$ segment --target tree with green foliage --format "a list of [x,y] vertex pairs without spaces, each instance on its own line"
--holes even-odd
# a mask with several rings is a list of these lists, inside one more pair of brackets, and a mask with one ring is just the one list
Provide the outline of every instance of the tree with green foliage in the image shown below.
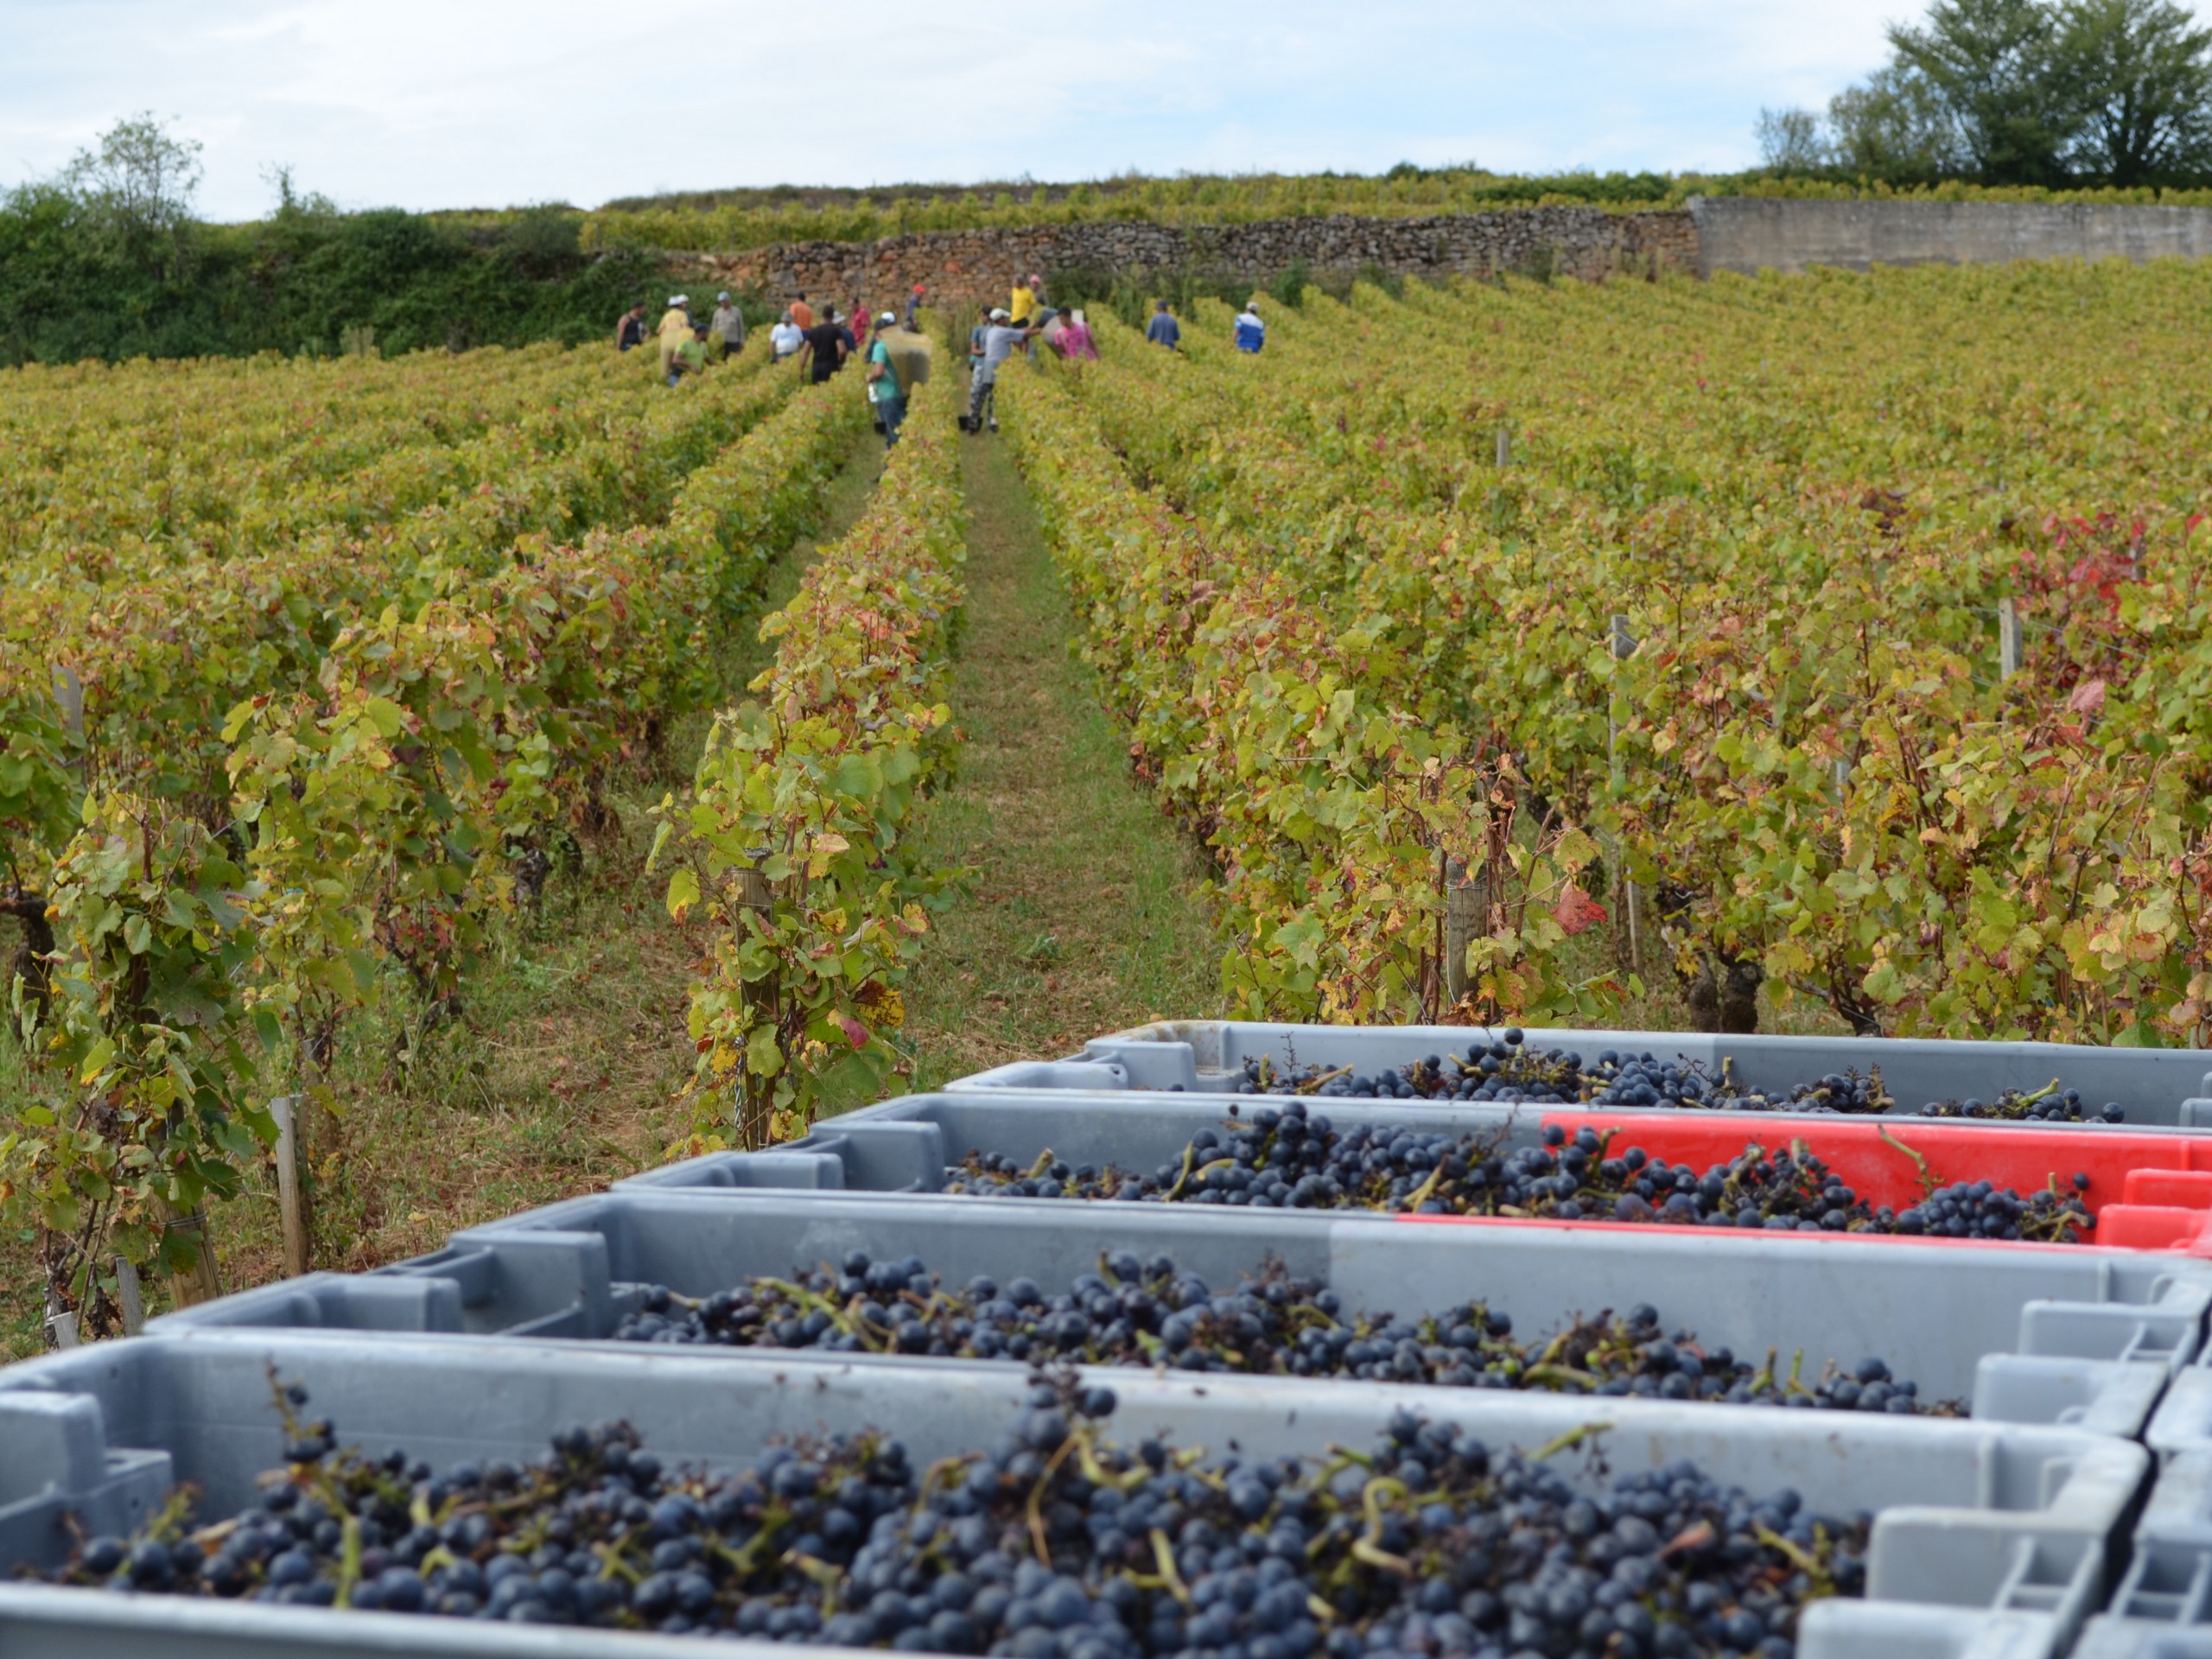
[[1833,166],[1847,176],[1877,178],[1895,184],[1929,184],[1966,170],[1956,125],[1942,95],[1926,77],[1893,65],[1876,72],[1862,85],[1847,88],[1831,100],[1827,116]]
[[2059,47],[2063,32],[2055,9],[2034,0],[1936,0],[1923,26],[1892,25],[1888,32],[1897,68],[1925,82],[1947,107],[1964,153],[1965,169],[1983,184],[2054,185],[2065,181],[2063,154],[2070,138],[2071,112]]
[[2200,182],[2212,175],[2212,32],[2172,0],[1936,0],[1922,24],[1891,27],[1893,61],[1834,98],[1824,119],[1804,109],[1762,109],[1756,130],[1767,170],[1789,175],[1836,175],[1912,186],[1956,178],[1991,186],[2096,185],[2126,188]]
[[87,226],[127,255],[152,261],[156,270],[173,270],[187,243],[194,199],[202,175],[199,142],[173,137],[153,113],[147,111],[119,122],[101,137],[96,149],[79,152],[60,176],[60,186],[74,202]]
[[2197,27],[2190,12],[2168,0],[2071,0],[2063,10],[2056,59],[2074,119],[2065,160],[2075,176],[2119,187],[2133,187],[2200,177],[2212,168],[2212,29]]
[[1778,108],[1761,107],[1755,131],[1765,167],[1783,174],[1808,174],[1827,167],[1832,149],[1821,130],[1820,118],[1813,111],[1801,107]]
[[57,175],[0,193],[0,365],[79,359],[334,351],[350,331],[369,331],[385,352],[601,339],[620,310],[665,280],[657,257],[627,245],[587,252],[580,245],[581,213],[558,204],[531,207],[486,226],[391,208],[344,214],[322,195],[299,190],[287,168],[267,174],[277,199],[270,217],[250,225],[211,226],[193,215],[200,148],[147,114],[120,122]]

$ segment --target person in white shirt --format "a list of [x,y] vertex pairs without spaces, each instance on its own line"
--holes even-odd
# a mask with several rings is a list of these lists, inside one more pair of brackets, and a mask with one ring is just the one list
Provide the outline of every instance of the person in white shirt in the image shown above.
[[783,313],[779,321],[771,330],[771,341],[774,359],[779,361],[798,353],[804,343],[804,332],[798,327],[791,311],[787,308]]
[[1265,326],[1258,313],[1256,299],[1248,301],[1243,311],[1235,318],[1234,340],[1236,349],[1241,353],[1259,353],[1265,345]]

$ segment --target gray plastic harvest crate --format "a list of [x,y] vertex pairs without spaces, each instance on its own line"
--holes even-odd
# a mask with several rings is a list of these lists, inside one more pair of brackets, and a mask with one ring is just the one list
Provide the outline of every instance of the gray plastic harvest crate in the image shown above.
[[2201,1471],[2192,1478],[2194,1496],[2183,1500],[2184,1482],[2177,1480],[2167,1488],[2167,1511],[2177,1516],[2192,1505],[2205,1516],[2201,1534],[2212,1543],[2212,1368],[2201,1351],[2197,1361],[2178,1370],[2146,1433],[2145,1440],[2168,1469],[2178,1465]]
[[836,1262],[855,1248],[881,1258],[915,1253],[952,1285],[981,1273],[1033,1277],[1051,1293],[1064,1288],[1114,1249],[1166,1254],[1219,1289],[1276,1257],[1294,1272],[1325,1278],[1351,1309],[1420,1314],[1480,1296],[1529,1335],[1551,1332],[1571,1316],[1652,1302],[1666,1324],[1748,1354],[1804,1352],[1808,1375],[1878,1352],[1931,1400],[1970,1399],[1975,1417],[2139,1435],[2171,1374],[2196,1357],[2212,1294],[2212,1263],[2117,1253],[1982,1251],[1831,1239],[1815,1249],[1774,1250],[1756,1236],[1508,1229],[1473,1247],[1461,1230],[1337,1216],[1319,1224],[1283,1213],[1022,1202],[961,1204],[923,1197],[748,1193],[740,1198],[638,1187],[574,1200],[457,1235],[445,1250],[366,1275],[318,1274],[224,1298],[156,1321],[156,1332],[219,1326],[293,1327],[606,1338],[651,1283],[701,1297],[747,1278]]
[[2111,1659],[2212,1659],[2212,1374],[2201,1361],[2179,1372],[2145,1436],[2158,1463],[2158,1472],[2136,1523],[2126,1570],[2103,1616],[2092,1622],[2084,1636],[2082,1655]]
[[[2074,1659],[2212,1659],[2212,1628],[2199,1623],[2177,1623],[2155,1617],[2127,1617],[2116,1613],[2089,1619],[2073,1650]],[[2192,1600],[2185,1588],[2176,1592],[2177,1606]],[[2128,1596],[2115,1596],[2115,1606],[2133,1599]],[[2201,1606],[2202,1596],[2193,1599]]]
[[2157,1476],[2135,1528],[2126,1571],[2102,1617],[2090,1623],[2081,1653],[2101,1659],[2212,1659],[2212,1446],[2199,1437],[2183,1436],[2171,1423],[2153,1429],[2154,1452],[2166,1440]]
[[2201,1454],[2190,1453],[2160,1471],[2133,1541],[2126,1569],[2099,1624],[2097,1652],[2113,1655],[2164,1650],[2158,1638],[2178,1635],[2190,1639],[2178,1651],[2212,1657],[2212,1518],[2203,1511],[2203,1465]]
[[[1019,1370],[979,1365],[857,1366],[791,1355],[684,1363],[651,1351],[461,1338],[410,1344],[321,1333],[207,1330],[80,1349],[0,1372],[0,1568],[60,1559],[69,1510],[95,1529],[121,1529],[144,1516],[172,1479],[195,1482],[213,1514],[242,1504],[280,1453],[267,1371],[302,1382],[345,1441],[377,1452],[399,1446],[432,1463],[535,1455],[558,1428],[613,1417],[631,1421],[665,1459],[716,1466],[752,1455],[773,1436],[880,1426],[903,1438],[920,1464],[990,1444],[1015,1409],[1027,1383]],[[1866,1601],[1826,1603],[1807,1611],[1799,1650],[1805,1659],[1894,1659],[1897,1651],[1959,1655],[2004,1637],[2009,1652],[2054,1656],[2103,1598],[2107,1560],[2148,1471],[2140,1446],[2077,1430],[1618,1402],[1601,1418],[1588,1402],[1536,1395],[1196,1380],[1114,1371],[1119,1437],[1164,1431],[1182,1445],[1235,1446],[1247,1457],[1306,1454],[1371,1439],[1398,1405],[1461,1426],[1495,1446],[1535,1446],[1594,1421],[1608,1421],[1603,1458],[1616,1474],[1688,1457],[1719,1478],[1763,1492],[1792,1485],[1823,1510],[1877,1510]],[[180,1652],[163,1627],[124,1640],[110,1597],[84,1592],[80,1617],[55,1621],[53,1593],[0,1586],[0,1650],[13,1659],[84,1659],[88,1651],[151,1659]],[[348,1630],[400,1625],[410,1654],[511,1653],[474,1621],[333,1614],[284,1622],[285,1652],[306,1655],[373,1651]],[[202,1605],[193,1612],[202,1631],[272,1637],[271,1609]],[[595,1636],[580,1636],[556,1653],[605,1652]],[[1594,1481],[1588,1461],[1575,1459],[1569,1475]]]
[[[2212,1052],[2128,1049],[2050,1044],[1779,1036],[1720,1036],[1690,1033],[1529,1028],[1529,1045],[1570,1050],[1588,1059],[1608,1049],[1698,1061],[1716,1075],[1725,1059],[1747,1086],[1783,1088],[1836,1071],[1879,1070],[1905,1115],[1930,1100],[1992,1096],[2009,1087],[2036,1090],[2056,1078],[2094,1104],[2120,1102],[2130,1127],[2212,1127]],[[1194,1093],[1235,1092],[1246,1059],[1267,1057],[1275,1065],[1350,1065],[1363,1074],[1398,1068],[1431,1054],[1459,1052],[1492,1033],[1460,1027],[1349,1027],[1225,1021],[1164,1021],[1093,1039],[1079,1057],[1008,1064],[954,1083],[950,1089],[1068,1090],[1091,1092],[1178,1089]]]
[[[1221,1129],[1231,1110],[1260,1110],[1285,1104],[1279,1099],[1140,1091],[1112,1096],[990,1089],[902,1096],[824,1122],[805,1138],[764,1153],[723,1152],[684,1160],[618,1181],[615,1191],[642,1187],[761,1188],[923,1192],[940,1191],[948,1168],[974,1151],[1001,1154],[1026,1166],[1048,1148],[1067,1162],[1150,1172],[1180,1159],[1198,1129]],[[1388,1122],[1427,1132],[1500,1132],[1504,1152],[1538,1143],[1546,1116],[1573,1109],[1533,1103],[1330,1099],[1308,1103],[1338,1127]],[[2049,1146],[2053,1173],[2072,1167],[2069,1152],[2083,1131],[2050,1125],[2008,1124],[2009,1134]],[[1653,1126],[1648,1140],[1659,1144],[1660,1125],[1688,1126],[1701,1135],[1721,1116],[1707,1112],[1628,1109]],[[1728,1116],[1727,1127],[1741,1126],[1745,1143],[1779,1144],[1789,1119]],[[2164,1141],[2189,1141],[2193,1132],[2171,1128],[2132,1131]],[[1621,1131],[1621,1146],[1638,1144],[1632,1127]],[[1945,1179],[1971,1179],[1971,1172],[1955,1169]],[[1960,1127],[1948,1120],[1940,1127],[1947,1134]]]
[[[1047,1151],[1070,1165],[1158,1174],[1178,1167],[1198,1130],[1219,1128],[1247,1108],[1257,1114],[1284,1102],[1144,1090],[1114,1095],[976,1090],[899,1097],[827,1122],[804,1138],[767,1153],[720,1152],[617,1181],[616,1187],[938,1192],[968,1154],[988,1154],[1025,1168]],[[1341,1128],[1361,1124],[1481,1136],[1504,1154],[1535,1146],[1548,1128],[1581,1119],[1617,1131],[1616,1152],[1636,1147],[1707,1167],[1754,1143],[1772,1147],[1790,1138],[1806,1140],[1843,1180],[1900,1206],[1919,1196],[1904,1161],[1916,1151],[1924,1154],[1919,1173],[1944,1181],[1999,1179],[2020,1191],[2036,1191],[2094,1160],[2082,1130],[2051,1125],[2006,1124],[2001,1132],[1932,1122],[1894,1128],[1846,1117],[1766,1119],[1693,1110],[1644,1110],[1602,1116],[1535,1103],[1332,1100],[1316,1103],[1316,1114]],[[2168,1218],[2169,1212],[2126,1200],[2138,1170],[2189,1172],[2207,1143],[2196,1131],[2169,1127],[2109,1131],[2100,1149],[2114,1154],[2100,1176],[2101,1217]],[[1769,1238],[1808,1244],[1840,1234],[1775,1232]],[[2150,1248],[2118,1227],[2102,1235],[2116,1248]],[[1572,1222],[1501,1220],[1497,1225],[1586,1225],[1599,1217]],[[1992,1243],[1999,1249],[2080,1249],[2084,1246]],[[1318,1220],[1329,1212],[1295,1208],[1287,1212]],[[973,1201],[995,1204],[1020,1201],[996,1196]],[[2183,1217],[2202,1230],[2202,1212]]]

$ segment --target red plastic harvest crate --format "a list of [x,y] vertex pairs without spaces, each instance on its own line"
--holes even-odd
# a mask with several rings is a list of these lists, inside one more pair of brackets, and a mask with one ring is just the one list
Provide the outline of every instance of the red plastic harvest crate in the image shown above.
[[[2097,1222],[2088,1247],[2177,1250],[2212,1256],[2212,1137],[2119,1130],[1947,1124],[1940,1122],[1835,1118],[1746,1122],[1743,1116],[1579,1111],[1545,1115],[1571,1135],[1586,1126],[1609,1136],[1610,1155],[1639,1146],[1651,1156],[1704,1169],[1736,1158],[1749,1143],[1777,1151],[1795,1143],[1815,1155],[1868,1204],[1904,1209],[1923,1197],[1922,1161],[1936,1185],[1983,1180],[2026,1194],[2085,1173],[2090,1180],[2082,1198]],[[1506,1217],[1406,1216],[1403,1221],[1424,1224],[1603,1227],[1644,1230],[1650,1224],[1550,1221]],[[1975,1248],[2059,1249],[2076,1247],[1913,1236],[1910,1242]],[[1773,1235],[1778,1240],[1891,1236],[1798,1231]]]

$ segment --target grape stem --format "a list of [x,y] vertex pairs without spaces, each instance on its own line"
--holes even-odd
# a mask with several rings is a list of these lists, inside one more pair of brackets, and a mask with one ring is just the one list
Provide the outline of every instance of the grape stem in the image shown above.
[[1365,1530],[1350,1547],[1352,1557],[1368,1565],[1409,1579],[1415,1573],[1412,1563],[1382,1548],[1379,1541],[1384,1522],[1382,1500],[1386,1497],[1400,1502],[1411,1496],[1403,1483],[1386,1476],[1370,1478],[1363,1487],[1362,1502],[1366,1521]]
[[341,1609],[350,1606],[352,1592],[359,1581],[363,1546],[359,1518],[349,1508],[341,1508],[342,1552],[334,1605]]
[[1185,1147],[1181,1172],[1173,1185],[1165,1195],[1165,1201],[1172,1201],[1179,1198],[1189,1180],[1195,1165],[1197,1148],[1194,1143]]
[[1193,1599],[1177,1567],[1169,1541],[1163,1529],[1156,1527],[1150,1530],[1150,1539],[1160,1581],[1179,1603],[1186,1608],[1193,1606]]
[[1931,1170],[1925,1157],[1894,1136],[1885,1127],[1877,1129],[1882,1141],[1906,1155],[1917,1167],[1923,1198],[1931,1195],[1942,1184]]
[[1532,1462],[1541,1462],[1559,1452],[1568,1450],[1597,1435],[1611,1429],[1615,1425],[1610,1421],[1586,1422],[1556,1437],[1529,1455]]
[[1834,1593],[1832,1583],[1817,1557],[1761,1524],[1754,1529],[1754,1535],[1762,1544],[1780,1553],[1808,1578],[1823,1595]]
[[1052,1565],[1048,1540],[1042,1513],[1042,1504],[1055,1473],[1077,1444],[1076,1437],[1071,1433],[1054,1452],[1033,1484],[1026,1505],[1027,1528],[1039,1561],[1049,1569]]

